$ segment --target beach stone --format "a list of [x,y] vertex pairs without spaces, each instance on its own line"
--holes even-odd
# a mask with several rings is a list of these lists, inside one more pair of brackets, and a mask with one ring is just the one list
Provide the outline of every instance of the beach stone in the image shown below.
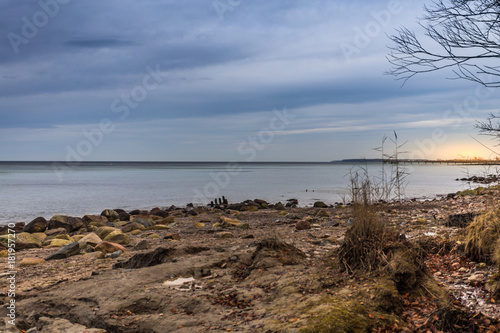
[[247,223],[243,223],[241,224],[237,227],[237,228],[245,230],[250,229],[250,225]]
[[116,221],[112,223],[114,227],[119,228],[123,227],[129,223],[128,221]]
[[194,223],[193,226],[196,230],[197,229],[205,228],[205,223],[197,222],[199,223]]
[[340,225],[340,222],[336,220],[331,220],[333,221],[328,221],[322,224],[324,225],[321,226],[326,227],[336,227]]
[[152,226],[153,224],[152,222],[145,218],[139,217],[140,218],[136,218],[131,222],[135,222],[138,223],[142,225],[146,228]]
[[103,329],[93,328],[88,328],[82,325],[78,324],[74,324],[69,321],[65,319],[57,318],[56,319],[44,317],[40,317],[37,323],[39,326],[40,324],[42,328],[40,333],[107,333],[107,331]]
[[175,217],[173,216],[168,216],[168,217],[164,219],[160,222],[157,223],[159,224],[163,224],[167,225],[175,222]]
[[313,207],[318,208],[328,208],[328,204],[327,206],[324,202],[320,201],[316,201],[313,206]]
[[72,241],[78,241],[85,237],[85,235],[81,234],[77,234],[79,235],[74,235],[70,237],[74,240]]
[[32,236],[38,239],[42,242],[47,238],[47,235],[44,233],[32,233]]
[[122,212],[119,212],[119,219],[123,221],[130,221],[131,215],[128,213],[124,211],[120,211]]
[[160,237],[159,235],[155,233],[150,233],[152,234],[148,234],[146,237],[146,238],[151,239],[159,239]]
[[121,233],[121,230],[113,227],[105,226],[103,227],[99,227],[95,232],[95,233],[99,238],[104,239],[105,239],[107,235],[108,235],[114,231],[120,231]]
[[85,225],[104,226],[105,226],[108,221],[106,217],[101,215],[85,215],[82,219],[82,220]]
[[72,237],[66,234],[59,234],[61,235],[56,235],[55,238],[57,239],[68,240],[72,242],[75,241]]
[[145,250],[150,248],[149,243],[146,239],[142,240],[134,246],[134,250]]
[[172,233],[170,234],[166,234],[168,235],[164,236],[164,239],[175,240],[181,240],[181,236],[177,233]]
[[152,215],[161,216],[159,217],[165,218],[169,216],[169,213],[167,211],[159,209],[160,208],[156,208],[150,211],[151,216]]
[[96,234],[92,232],[83,237],[82,239],[78,240],[79,245],[80,243],[80,248],[84,249],[85,248],[89,245],[93,247],[94,247],[101,242],[102,242],[102,239]]
[[122,245],[105,241],[100,242],[102,243],[97,244],[97,245],[95,248],[96,251],[99,251],[105,253],[111,253],[119,250],[123,252],[127,251],[126,250]]
[[225,239],[231,238],[235,238],[234,234],[233,234],[230,232],[219,232],[221,233],[217,233],[213,236],[216,238]]
[[8,257],[8,250],[1,250],[0,253],[0,258],[7,257]]
[[120,231],[113,231],[104,238],[104,241],[109,241],[107,242],[115,243],[123,245],[126,245],[130,243],[130,237],[126,234],[125,234]]
[[223,216],[220,220],[221,220],[221,226],[224,227],[237,227],[243,224],[240,220]]
[[136,222],[129,222],[129,223],[122,227],[122,231],[125,232],[130,232],[136,230],[144,231],[146,228],[144,225]]
[[62,247],[67,245],[73,243],[71,240],[61,239],[52,239],[48,245],[46,246],[49,248],[58,247]]
[[169,226],[160,224],[157,224],[147,228],[147,230],[169,230],[170,228]]
[[29,223],[23,228],[23,232],[34,233],[44,232],[47,228],[48,224],[48,221],[43,217],[37,217]]
[[119,213],[114,210],[110,209],[106,209],[101,212],[102,217],[103,216],[107,218],[106,219],[110,222],[112,222],[118,219],[119,219]]
[[309,222],[304,220],[301,220],[297,222],[295,226],[296,230],[306,230],[311,229],[311,224]]
[[42,264],[46,262],[44,259],[40,258],[23,258],[19,264],[20,267],[30,266]]
[[54,253],[45,258],[46,261],[51,260],[58,259],[62,259],[79,254],[80,252],[80,247],[77,241],[69,244],[62,247]]
[[48,229],[66,228],[67,232],[71,232],[75,231],[84,226],[82,219],[75,217],[66,216],[62,215],[56,215],[52,217],[48,223]]
[[106,253],[105,258],[113,258],[111,259],[117,258],[121,256],[123,252],[119,250],[112,253],[108,254],[107,255]]
[[137,235],[141,234],[144,232],[140,230],[134,230],[129,233],[129,234],[134,236]]
[[257,204],[261,206],[267,206],[269,205],[267,201],[260,199],[254,199],[253,201]]
[[259,210],[259,206],[257,205],[244,205],[241,209],[241,211],[254,212]]
[[197,211],[195,210],[197,209],[192,208],[188,210],[187,213],[187,214],[191,216],[195,216],[199,215]]
[[42,247],[42,242],[36,237],[29,233],[25,232],[22,232],[15,235],[15,238],[9,235],[4,235],[0,236],[0,243],[7,247],[8,247],[8,240],[10,239],[15,240],[15,250],[21,250],[29,248],[38,248]]
[[139,253],[135,255],[125,262],[117,262],[113,267],[113,269],[121,268],[130,269],[136,269],[145,267],[149,267],[161,264],[165,262],[172,256],[176,249],[171,248],[167,248],[159,247],[153,251],[145,253]]
[[285,206],[280,202],[278,202],[278,203],[274,205],[273,209],[276,210],[281,211],[286,210]]

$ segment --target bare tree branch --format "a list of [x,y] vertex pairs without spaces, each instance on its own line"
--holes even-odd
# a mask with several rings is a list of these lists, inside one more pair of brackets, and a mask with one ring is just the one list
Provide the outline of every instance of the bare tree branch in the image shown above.
[[[387,57],[392,67],[386,74],[393,75],[405,82],[417,74],[427,73],[451,67],[457,77],[482,84],[487,87],[500,87],[500,65],[498,61],[500,57],[500,0],[435,0],[432,7],[424,6],[426,14],[420,19],[419,24],[424,30],[424,36],[418,38],[415,33],[404,27],[399,29],[395,35],[389,37],[393,44]],[[423,44],[423,40],[431,42]]]

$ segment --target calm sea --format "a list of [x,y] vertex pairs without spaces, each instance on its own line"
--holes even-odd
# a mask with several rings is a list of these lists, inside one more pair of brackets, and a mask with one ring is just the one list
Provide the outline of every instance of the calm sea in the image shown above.
[[[80,216],[87,214],[98,214],[105,208],[144,209],[174,205],[184,206],[188,203],[205,204],[223,195],[231,202],[260,198],[271,202],[284,201],[291,198],[299,199],[299,206],[308,206],[318,199],[328,203],[341,202],[348,192],[349,173],[360,167],[353,164],[317,163],[250,163],[188,162],[135,163],[123,162],[89,162],[76,165],[54,164],[50,162],[0,162],[0,223],[24,221],[28,222],[39,215],[48,218],[56,214]],[[477,166],[466,168],[459,166],[435,165],[412,166],[405,193],[407,198],[430,198],[468,188],[467,184],[454,180],[469,174],[485,174],[493,171]],[[369,173],[374,176],[380,175],[381,163],[368,164]]]

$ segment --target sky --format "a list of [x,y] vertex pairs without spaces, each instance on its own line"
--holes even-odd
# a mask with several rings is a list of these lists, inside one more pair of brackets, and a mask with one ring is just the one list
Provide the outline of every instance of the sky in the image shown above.
[[391,153],[395,131],[406,158],[428,158],[493,157],[485,145],[495,150],[497,143],[488,136],[480,135],[474,124],[497,110],[500,93],[463,80],[451,80],[452,73],[443,71],[415,77],[405,84],[383,73],[391,68],[387,60],[389,37],[400,26],[418,30],[417,18],[423,14],[423,5],[430,1],[290,0],[140,0],[2,0],[0,7],[0,160],[100,161],[328,161],[349,158],[378,158],[381,154],[377,150],[386,136],[384,152]]

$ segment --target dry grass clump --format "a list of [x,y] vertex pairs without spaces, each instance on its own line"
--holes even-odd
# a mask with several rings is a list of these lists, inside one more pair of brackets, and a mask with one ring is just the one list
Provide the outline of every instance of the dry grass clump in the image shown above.
[[388,259],[384,250],[392,243],[396,242],[398,234],[395,229],[387,225],[376,212],[373,206],[368,204],[353,204],[353,224],[346,232],[344,241],[339,249],[338,256],[342,267],[351,272],[358,269],[368,271],[372,271],[383,265],[387,264]]
[[472,260],[489,262],[494,261],[500,264],[500,245],[499,241],[500,237],[500,210],[496,209],[493,209],[485,213],[475,217],[472,223],[466,228],[466,245],[465,249],[466,253]]

